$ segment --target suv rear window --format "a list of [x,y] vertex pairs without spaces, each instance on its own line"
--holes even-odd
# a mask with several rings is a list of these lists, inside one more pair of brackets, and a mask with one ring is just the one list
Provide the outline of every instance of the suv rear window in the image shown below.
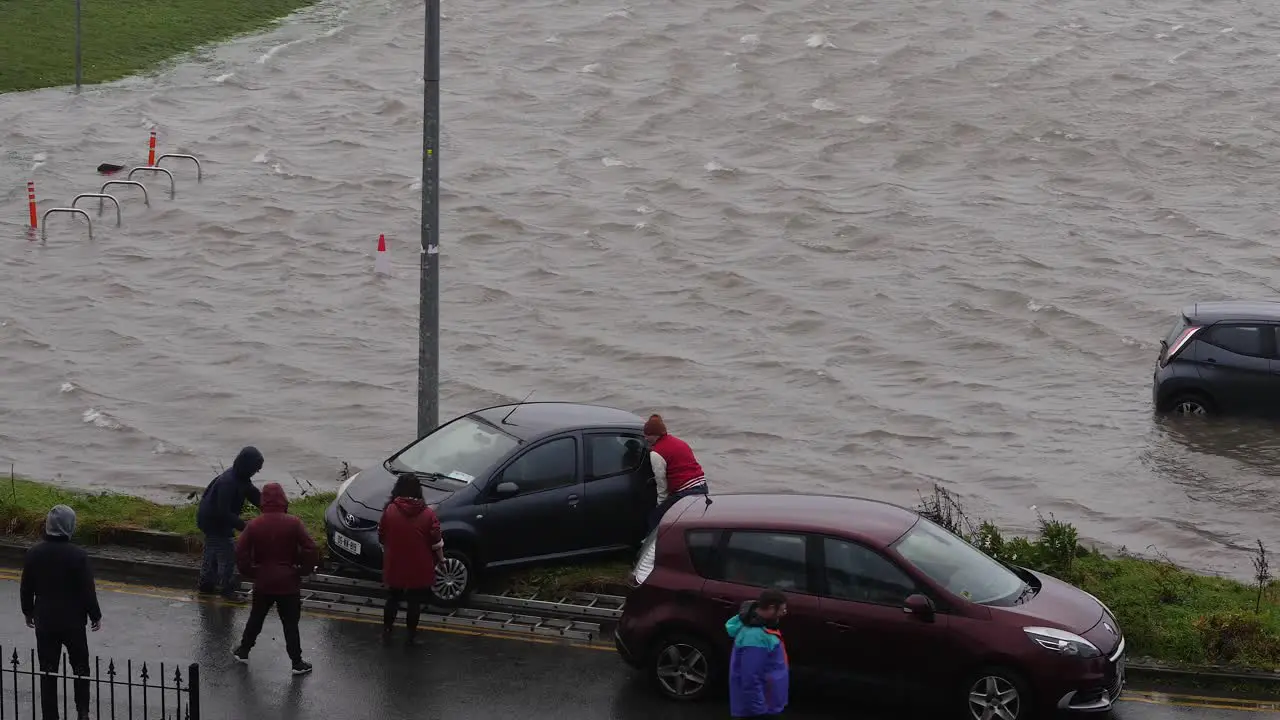
[[1164,349],[1171,348],[1182,332],[1189,324],[1187,320],[1184,316],[1179,315],[1178,319],[1175,322],[1164,340]]

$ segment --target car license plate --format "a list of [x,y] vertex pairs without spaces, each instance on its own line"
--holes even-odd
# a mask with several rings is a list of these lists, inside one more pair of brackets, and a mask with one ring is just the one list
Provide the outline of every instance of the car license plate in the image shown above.
[[347,537],[340,533],[334,532],[334,543],[339,549],[357,556],[361,554],[361,543]]

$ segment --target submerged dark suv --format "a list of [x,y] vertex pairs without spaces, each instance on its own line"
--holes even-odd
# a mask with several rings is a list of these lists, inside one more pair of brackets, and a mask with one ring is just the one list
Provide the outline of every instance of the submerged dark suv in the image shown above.
[[1161,346],[1153,381],[1153,403],[1157,412],[1191,415],[1212,415],[1221,414],[1273,416],[1280,412],[1280,326],[1280,302],[1258,301],[1199,302],[1183,308]]

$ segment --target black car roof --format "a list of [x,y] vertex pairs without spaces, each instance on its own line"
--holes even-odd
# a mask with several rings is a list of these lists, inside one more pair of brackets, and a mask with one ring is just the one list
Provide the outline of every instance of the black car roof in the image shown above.
[[1207,324],[1221,321],[1240,320],[1248,321],[1259,320],[1280,322],[1280,302],[1274,301],[1216,301],[1212,302],[1200,302],[1183,308],[1182,313],[1188,320],[1198,324]]
[[549,433],[595,427],[616,427],[640,431],[643,427],[644,419],[630,412],[605,406],[566,402],[529,402],[501,405],[474,411],[470,415],[479,417],[524,440],[533,440]]

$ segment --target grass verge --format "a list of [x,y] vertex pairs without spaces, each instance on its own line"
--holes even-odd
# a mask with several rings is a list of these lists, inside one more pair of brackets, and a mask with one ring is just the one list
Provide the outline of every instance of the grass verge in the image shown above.
[[[274,20],[313,3],[311,0],[96,0],[83,0],[81,17],[83,82],[89,84],[105,82],[136,74],[201,45],[222,40],[267,26]],[[0,93],[74,84],[75,1],[71,0],[0,0]]]
[[[124,529],[163,531],[185,536],[197,547],[202,536],[196,526],[196,502],[174,505],[157,503],[133,496],[110,493],[91,493],[69,490],[46,484],[23,479],[0,480],[0,526],[7,535],[38,537],[43,533],[45,517],[51,507],[58,504],[68,505],[77,512],[76,541],[87,544],[101,544],[115,532]],[[303,519],[316,542],[323,546],[325,538],[323,520],[324,512],[336,495],[332,493],[309,493],[306,497],[291,499],[289,511]],[[246,504],[245,519],[256,515],[257,510]]]

